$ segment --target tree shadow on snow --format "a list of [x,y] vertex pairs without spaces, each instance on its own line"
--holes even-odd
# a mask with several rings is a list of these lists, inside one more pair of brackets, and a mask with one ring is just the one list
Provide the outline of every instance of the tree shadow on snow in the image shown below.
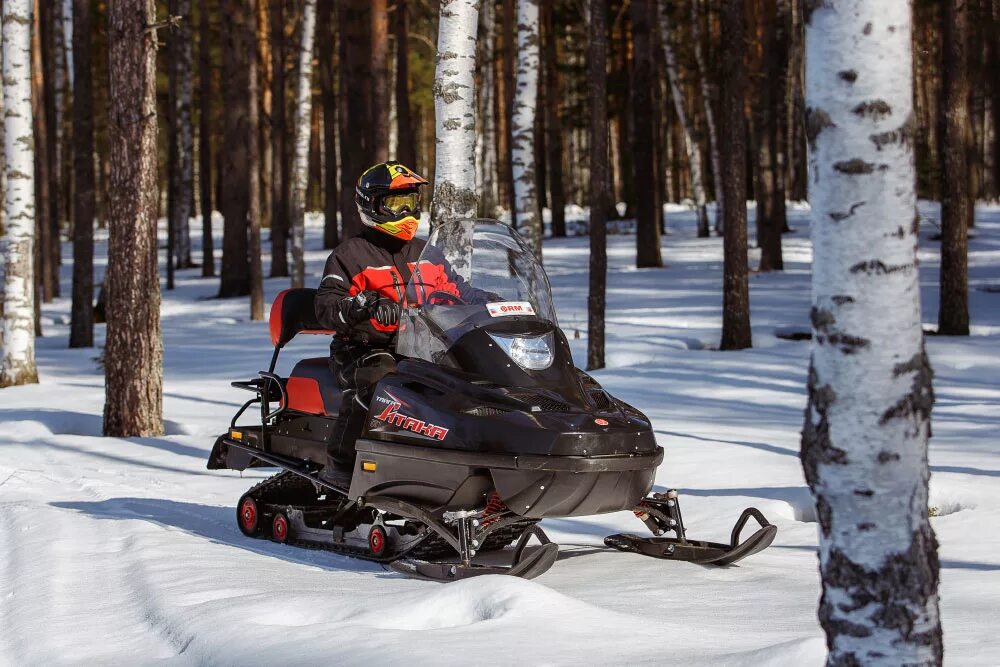
[[53,507],[74,510],[98,519],[123,520],[143,520],[170,529],[177,529],[212,542],[248,551],[260,555],[272,557],[293,563],[313,566],[332,571],[366,571],[382,573],[383,569],[380,565],[361,561],[329,552],[311,550],[248,537],[242,534],[237,526],[235,509],[231,507],[222,507],[154,498],[113,498],[94,502],[73,501],[49,503]]

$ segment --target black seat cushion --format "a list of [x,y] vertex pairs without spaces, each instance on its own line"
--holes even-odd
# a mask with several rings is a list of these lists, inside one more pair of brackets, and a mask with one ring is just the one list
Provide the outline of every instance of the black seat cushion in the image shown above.
[[286,382],[286,388],[289,398],[289,409],[312,414],[323,414],[334,417],[338,416],[343,395],[343,391],[338,384],[329,366],[329,358],[325,357],[303,359],[295,365]]

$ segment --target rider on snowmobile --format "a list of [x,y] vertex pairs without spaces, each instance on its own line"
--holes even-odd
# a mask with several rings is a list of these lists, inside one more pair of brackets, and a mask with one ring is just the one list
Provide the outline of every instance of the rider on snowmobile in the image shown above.
[[422,254],[420,273],[425,295],[435,291],[446,291],[469,303],[484,302],[495,296],[472,287],[453,271],[442,254],[434,252],[423,253],[427,242],[414,238],[419,222],[421,197],[420,188],[429,182],[400,163],[392,161],[374,165],[362,174],[357,184],[355,198],[363,228],[359,234],[341,243],[329,256],[315,300],[315,312],[318,322],[325,328],[337,332],[331,344],[331,367],[345,393],[337,428],[340,432],[334,435],[330,461],[343,466],[352,464],[354,453],[353,442],[360,432],[372,390],[379,379],[394,368],[395,360],[391,348],[398,325],[407,286]]

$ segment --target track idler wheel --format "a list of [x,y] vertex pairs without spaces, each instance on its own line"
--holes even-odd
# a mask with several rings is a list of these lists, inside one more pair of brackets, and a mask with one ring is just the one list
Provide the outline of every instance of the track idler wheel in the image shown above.
[[368,539],[369,550],[372,556],[377,558],[382,556],[385,552],[388,542],[388,537],[384,528],[379,525],[373,525],[369,532]]
[[272,530],[271,532],[273,540],[280,543],[285,543],[289,540],[291,532],[290,523],[284,512],[277,512],[274,516],[272,523]]
[[240,529],[243,534],[250,537],[258,537],[261,529],[260,520],[260,509],[255,499],[249,495],[244,495],[240,500],[237,506],[237,521]]

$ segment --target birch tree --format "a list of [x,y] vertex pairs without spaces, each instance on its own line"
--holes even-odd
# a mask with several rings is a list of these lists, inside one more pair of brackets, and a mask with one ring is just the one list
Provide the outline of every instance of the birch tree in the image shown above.
[[670,19],[670,9],[665,0],[657,2],[660,33],[672,99],[679,123],[683,134],[684,144],[690,172],[691,187],[697,214],[697,232],[699,237],[708,237],[710,233],[707,212],[706,197],[703,179],[700,149],[694,138],[693,124],[687,112],[684,95],[681,86],[677,63],[672,44],[672,29]]
[[295,118],[295,140],[292,176],[293,180],[292,257],[292,287],[303,287],[305,283],[305,264],[304,255],[305,233],[304,221],[306,190],[308,183],[308,168],[312,90],[312,65],[316,18],[316,0],[305,0],[302,17],[302,35],[300,47]]
[[807,12],[807,101],[813,248],[813,345],[801,453],[805,475],[815,498],[820,532],[820,569],[824,586],[818,616],[827,636],[830,665],[937,665],[942,661],[942,637],[938,612],[938,560],[935,537],[929,522],[927,446],[932,402],[931,371],[924,348],[919,297],[914,185],[911,8],[909,0],[829,0]]
[[38,381],[34,352],[35,327],[34,262],[35,208],[31,53],[31,0],[4,0],[2,12],[4,133],[4,237],[0,248],[3,252],[2,328],[0,332],[0,387],[34,383]]
[[[475,75],[476,41],[479,7],[479,0],[441,0],[434,86],[436,150],[435,176],[431,215],[432,223],[436,225],[475,215],[478,199],[475,189]],[[464,271],[462,267],[455,267],[458,272]]]
[[515,197],[515,221],[540,262],[542,257],[542,219],[538,193],[534,145],[538,81],[540,63],[539,12],[538,0],[518,0],[517,33],[517,44],[518,48],[515,96],[511,127],[513,181]]
[[109,133],[111,156],[109,239],[107,278],[107,340],[104,357],[106,393],[103,430],[105,435],[118,437],[162,435],[162,344],[160,324],[160,295],[157,265],[157,189],[156,32],[149,29],[156,21],[154,0],[119,0],[109,5],[108,24],[110,83]]

